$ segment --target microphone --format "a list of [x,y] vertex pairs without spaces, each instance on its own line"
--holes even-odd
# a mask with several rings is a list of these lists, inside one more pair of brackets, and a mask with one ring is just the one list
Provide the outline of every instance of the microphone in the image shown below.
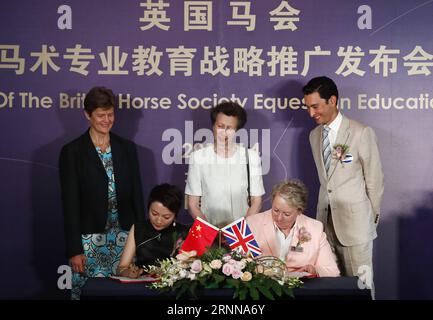
[[142,245],[146,244],[146,243],[156,239],[159,241],[161,241],[161,233],[159,233],[159,234],[153,237],[142,242],[138,245],[137,244],[136,249]]

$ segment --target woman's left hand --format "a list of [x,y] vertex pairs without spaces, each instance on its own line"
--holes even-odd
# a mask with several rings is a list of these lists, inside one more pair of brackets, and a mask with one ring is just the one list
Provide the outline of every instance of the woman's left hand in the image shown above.
[[306,265],[302,267],[297,271],[303,272],[307,272],[313,275],[317,275],[317,272],[314,266],[312,265]]

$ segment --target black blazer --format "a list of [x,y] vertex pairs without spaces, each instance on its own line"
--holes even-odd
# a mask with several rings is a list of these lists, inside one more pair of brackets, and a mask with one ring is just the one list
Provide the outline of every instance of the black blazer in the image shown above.
[[[61,150],[59,160],[59,168],[66,243],[66,254],[68,258],[83,253],[81,234],[104,233],[107,218],[108,208],[108,177],[90,137],[88,129],[84,134],[66,145]],[[133,142],[122,138],[110,132],[110,141],[113,163],[116,188],[117,206],[121,229],[129,230],[136,221],[143,220],[145,214],[140,175],[136,147]]]

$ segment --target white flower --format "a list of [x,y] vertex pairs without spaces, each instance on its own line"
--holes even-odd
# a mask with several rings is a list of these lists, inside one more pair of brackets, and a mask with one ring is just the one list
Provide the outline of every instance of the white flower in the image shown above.
[[125,232],[123,231],[119,233],[118,234],[116,238],[116,245],[119,246],[123,246],[125,245],[128,234]]
[[222,266],[222,261],[218,259],[214,259],[216,260],[212,260],[210,264],[210,267],[213,269],[220,269]]
[[222,258],[223,263],[224,262],[227,262],[232,259],[230,255],[229,254],[225,254]]
[[[98,246],[100,246],[105,245],[106,241],[106,237],[100,234],[93,234],[92,237],[91,241]],[[116,241],[117,243],[117,238]]]
[[196,276],[196,274],[192,273],[190,274],[189,274],[188,278],[191,280],[195,280]]
[[188,277],[189,273],[190,272],[185,271],[187,270],[181,269],[179,273],[179,275],[181,278],[185,278]]

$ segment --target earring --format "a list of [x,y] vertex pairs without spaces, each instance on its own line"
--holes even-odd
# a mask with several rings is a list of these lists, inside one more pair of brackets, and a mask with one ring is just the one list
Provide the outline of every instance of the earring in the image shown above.
[[173,227],[177,226],[176,225],[176,221],[173,222]]

